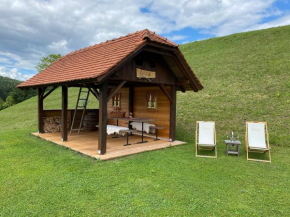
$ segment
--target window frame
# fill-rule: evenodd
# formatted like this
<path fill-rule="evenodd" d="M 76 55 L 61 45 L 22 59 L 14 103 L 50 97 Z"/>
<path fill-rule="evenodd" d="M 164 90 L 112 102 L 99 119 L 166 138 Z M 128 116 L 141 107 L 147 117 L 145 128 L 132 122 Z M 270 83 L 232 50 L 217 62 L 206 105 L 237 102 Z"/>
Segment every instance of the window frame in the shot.
<path fill-rule="evenodd" d="M 112 98 L 112 106 L 115 110 L 118 109 L 120 110 L 121 108 L 121 96 L 122 96 L 120 92 L 117 92 Z M 115 105 L 115 103 L 116 102 L 119 104 Z M 115 98 L 118 97 L 118 99 Z"/>
<path fill-rule="evenodd" d="M 155 111 L 157 111 L 158 105 L 158 96 L 156 91 L 147 91 L 145 94 L 145 102 L 146 110 Z M 155 103 L 155 107 L 152 107 L 152 105 L 151 105 L 152 103 L 152 102 Z M 151 106 L 150 108 L 149 106 L 149 102 L 150 104 Z M 151 99 L 151 101 L 150 103 L 150 99 Z M 152 99 L 153 96 L 153 100 Z"/>

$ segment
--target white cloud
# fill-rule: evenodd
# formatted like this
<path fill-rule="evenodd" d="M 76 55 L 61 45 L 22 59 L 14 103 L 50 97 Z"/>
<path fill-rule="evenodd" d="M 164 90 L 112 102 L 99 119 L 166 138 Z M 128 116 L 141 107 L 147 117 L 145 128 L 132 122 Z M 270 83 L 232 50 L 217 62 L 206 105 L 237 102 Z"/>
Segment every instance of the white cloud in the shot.
<path fill-rule="evenodd" d="M 252 26 L 246 29 L 246 31 L 257 30 L 262 29 L 266 29 L 268 28 L 281 26 L 290 25 L 290 14 L 288 14 L 286 15 L 281 17 L 277 19 L 266 23 L 258 24 Z"/>
<path fill-rule="evenodd" d="M 190 27 L 196 29 L 200 29 L 207 30 L 206 33 L 218 36 L 230 34 L 243 31 L 248 27 L 257 24 L 263 20 L 264 17 L 275 16 L 282 13 L 277 9 L 272 9 L 271 7 L 275 0 L 253 0 L 249 1 L 241 0 L 235 0 L 231 1 L 227 0 L 218 0 L 220 1 L 212 0 L 197 1 L 177 0 L 172 0 L 169 5 L 166 0 L 160 0 L 158 1 L 154 1 L 150 7 L 150 10 L 159 15 L 175 23 L 175 30 Z"/>
<path fill-rule="evenodd" d="M 71 51 L 67 46 L 68 43 L 67 40 L 64 39 L 56 42 L 54 40 L 52 43 L 48 45 L 48 48 L 51 53 L 63 53 L 61 54 L 65 53 L 69 53 Z"/>
<path fill-rule="evenodd" d="M 7 52 L 1 52 L 0 50 L 0 55 L 5 56 L 2 58 L 6 59 L 10 59 L 9 60 L 12 65 L 12 59 L 15 63 L 13 64 L 14 66 L 15 67 L 24 69 L 35 70 L 35 63 L 34 59 L 30 59 L 26 60 L 19 56 L 15 54 Z M 1 64 L 1 63 L 5 63 L 0 60 L 0 66 Z M 29 55 L 34 55 L 32 54 L 31 54 Z"/>
<path fill-rule="evenodd" d="M 188 40 L 189 36 L 177 32 L 182 29 L 189 28 L 197 29 L 199 32 L 218 36 L 281 25 L 289 24 L 289 15 L 272 6 L 275 0 L 181 0 L 145 0 L 141 1 L 129 0 L 100 1 L 90 0 L 65 0 L 61 1 L 57 0 L 42 1 L 36 0 L 19 1 L 15 0 L 0 0 L 0 57 L 13 61 L 12 67 L 17 68 L 19 73 L 22 69 L 35 70 L 35 66 L 42 57 L 52 53 L 59 53 L 63 55 L 71 51 L 114 38 L 139 30 L 147 28 L 160 34 L 167 35 L 169 39 L 179 41 Z M 281 17 L 276 20 L 266 23 L 262 23 L 266 17 Z M 141 12 L 141 8 L 146 8 L 146 13 Z M 0 60 L 4 66 L 4 59 Z"/>
<path fill-rule="evenodd" d="M 0 57 L 0 63 L 8 64 L 12 64 L 12 62 L 7 58 Z"/>
<path fill-rule="evenodd" d="M 17 68 L 8 69 L 8 68 L 1 66 L 0 67 L 0 76 L 8 77 L 14 79 L 18 80 L 22 80 L 23 81 L 28 79 L 32 77 L 34 75 L 32 74 L 25 74 L 21 72 L 19 72 Z"/>
<path fill-rule="evenodd" d="M 179 41 L 187 38 L 189 36 L 183 35 L 171 35 L 173 36 L 168 36 L 168 39 L 174 41 Z"/>

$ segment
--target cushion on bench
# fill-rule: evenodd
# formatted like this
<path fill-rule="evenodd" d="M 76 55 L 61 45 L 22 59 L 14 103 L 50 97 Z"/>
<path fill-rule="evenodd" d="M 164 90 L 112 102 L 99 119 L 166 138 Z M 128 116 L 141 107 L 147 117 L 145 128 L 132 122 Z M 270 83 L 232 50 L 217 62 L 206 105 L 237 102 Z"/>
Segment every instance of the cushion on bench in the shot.
<path fill-rule="evenodd" d="M 107 125 L 107 134 L 109 135 L 116 134 L 114 133 L 119 134 L 120 134 L 120 130 L 121 131 L 129 130 L 129 128 L 120 126 L 111 125 Z"/>

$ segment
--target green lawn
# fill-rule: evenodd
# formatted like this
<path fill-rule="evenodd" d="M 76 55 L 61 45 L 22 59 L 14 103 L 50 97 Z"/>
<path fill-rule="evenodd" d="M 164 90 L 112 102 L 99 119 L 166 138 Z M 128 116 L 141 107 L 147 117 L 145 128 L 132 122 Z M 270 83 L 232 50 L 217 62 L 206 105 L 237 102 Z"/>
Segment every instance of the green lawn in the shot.
<path fill-rule="evenodd" d="M 194 144 L 190 144 L 131 156 L 116 160 L 100 162 L 51 143 L 31 136 L 29 130 L 20 130 L 18 131 L 1 131 L 0 160 L 1 175 L 0 184 L 0 213 L 4 216 L 35 216 L 49 215 L 56 216 L 65 215 L 126 216 L 130 215 L 139 216 L 187 216 L 198 215 L 202 216 L 213 215 L 238 215 L 273 216 L 289 214 L 290 196 L 289 189 L 290 149 L 273 146 L 273 164 L 265 163 L 247 162 L 243 153 L 241 157 L 231 156 L 226 158 L 223 144 L 218 145 L 218 159 L 203 159 L 194 157 Z"/>
<path fill-rule="evenodd" d="M 222 216 L 287 216 L 290 212 L 290 192 L 289 188 L 290 172 L 290 146 L 289 142 L 290 122 L 289 112 L 290 102 L 290 45 L 289 40 L 290 26 L 240 34 L 182 45 L 181 49 L 203 84 L 205 89 L 197 93 L 178 93 L 177 139 L 188 141 L 186 145 L 140 154 L 104 162 L 98 161 L 32 136 L 30 132 L 36 131 L 37 122 L 36 97 L 9 108 L 0 111 L 0 216 L 65 216 L 70 215 L 85 216 L 89 215 L 100 216 Z M 272 163 L 247 162 L 243 146 L 241 157 L 225 156 L 225 146 L 223 141 L 232 130 L 237 133 L 243 143 L 245 120 L 268 121 L 272 154 Z M 194 139 L 195 124 L 197 120 L 216 120 L 218 145 L 218 159 L 195 158 Z M 57 90 L 45 100 L 45 108 L 60 108 L 60 90 Z M 69 107 L 74 108 L 77 91 L 69 89 Z M 92 98 L 90 102 L 91 108 L 99 107 L 97 101 Z"/>

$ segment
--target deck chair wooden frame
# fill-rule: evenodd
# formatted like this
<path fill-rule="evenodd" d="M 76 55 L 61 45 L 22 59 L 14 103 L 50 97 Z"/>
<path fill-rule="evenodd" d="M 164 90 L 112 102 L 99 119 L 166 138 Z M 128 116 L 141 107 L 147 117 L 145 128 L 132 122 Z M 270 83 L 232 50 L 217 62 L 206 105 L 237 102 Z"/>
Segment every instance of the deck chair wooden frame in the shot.
<path fill-rule="evenodd" d="M 266 162 L 270 162 L 271 164 L 271 155 L 269 143 L 269 136 L 268 132 L 267 123 L 265 122 L 246 122 L 246 126 L 245 141 L 245 146 L 247 154 L 247 160 L 250 161 Z M 248 134 L 248 124 L 264 124 L 265 136 L 265 143 L 266 147 L 265 148 L 257 147 L 251 146 L 253 147 L 249 147 Z M 261 153 L 266 154 L 264 153 L 268 152 L 269 158 L 269 160 L 265 160 L 252 158 L 249 158 L 249 153 Z"/>
<path fill-rule="evenodd" d="M 217 152 L 216 139 L 216 135 L 215 122 L 211 121 L 197 121 L 196 123 L 195 140 L 196 157 L 213 158 L 217 158 Z M 199 139 L 199 127 L 200 123 L 213 123 L 214 125 L 214 144 L 200 144 L 198 143 Z M 215 151 L 215 155 L 214 156 L 204 155 L 200 155 L 198 154 L 198 150 L 204 150 Z M 207 147 L 205 146 L 210 145 Z"/>

